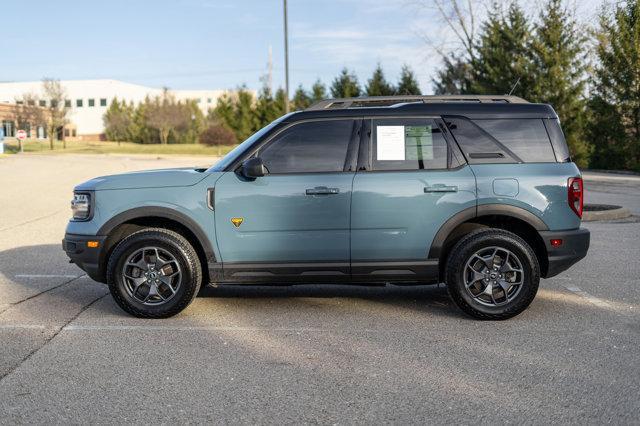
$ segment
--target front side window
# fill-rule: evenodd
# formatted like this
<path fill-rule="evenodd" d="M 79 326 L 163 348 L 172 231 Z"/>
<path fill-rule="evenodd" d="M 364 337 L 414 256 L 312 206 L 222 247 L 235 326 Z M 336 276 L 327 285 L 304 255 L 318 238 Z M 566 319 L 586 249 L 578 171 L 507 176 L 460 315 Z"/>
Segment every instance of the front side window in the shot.
<path fill-rule="evenodd" d="M 372 119 L 372 138 L 371 161 L 373 170 L 423 170 L 446 169 L 448 162 L 448 147 L 445 139 L 435 120 L 422 118 L 399 118 L 395 119 Z"/>
<path fill-rule="evenodd" d="M 302 173 L 325 172 L 340 172 L 344 170 L 350 140 L 355 124 L 355 120 L 329 120 L 327 121 L 314 121 L 297 124 L 283 131 L 264 147 L 260 149 L 258 153 L 270 173 Z"/>

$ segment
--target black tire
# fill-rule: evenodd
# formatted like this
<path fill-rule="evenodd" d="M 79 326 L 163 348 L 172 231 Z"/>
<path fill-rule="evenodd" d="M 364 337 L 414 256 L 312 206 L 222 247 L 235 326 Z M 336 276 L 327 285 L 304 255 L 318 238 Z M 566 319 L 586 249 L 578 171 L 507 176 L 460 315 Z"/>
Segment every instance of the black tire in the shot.
<path fill-rule="evenodd" d="M 107 282 L 112 296 L 117 304 L 125 311 L 136 317 L 145 318 L 165 318 L 173 316 L 185 309 L 193 300 L 198 293 L 202 280 L 202 268 L 196 252 L 189 242 L 181 235 L 169 230 L 158 228 L 149 228 L 134 233 L 123 239 L 115 248 L 109 258 L 107 269 Z M 127 289 L 123 271 L 124 265 L 129 256 L 146 247 L 156 247 L 173 257 L 179 268 L 180 272 L 175 291 L 166 302 L 160 302 L 156 305 L 146 305 L 131 295 Z M 134 295 L 139 294 L 134 291 Z"/>
<path fill-rule="evenodd" d="M 485 320 L 504 320 L 519 314 L 527 308 L 533 300 L 537 292 L 540 278 L 540 268 L 536 255 L 532 249 L 522 238 L 506 230 L 491 228 L 486 228 L 471 232 L 458 241 L 450 251 L 446 264 L 446 282 L 448 291 L 455 304 L 466 313 L 475 318 Z M 467 263 L 475 261 L 488 274 L 493 272 L 495 268 L 485 268 L 485 264 L 473 255 L 477 253 L 490 252 L 495 247 L 510 251 L 521 265 L 522 275 L 521 279 L 516 272 L 511 273 L 514 281 L 518 279 L 522 284 L 503 290 L 499 286 L 495 286 L 488 290 L 491 295 L 483 294 L 479 289 L 474 296 L 472 289 L 467 289 L 465 279 L 471 282 L 470 276 L 474 276 L 474 272 L 469 270 Z M 494 299 L 494 292 L 495 288 L 500 296 L 499 305 L 490 305 Z M 477 280 L 473 288 L 484 285 L 487 291 L 487 285 L 484 280 Z M 508 295 L 514 293 L 511 300 Z"/>

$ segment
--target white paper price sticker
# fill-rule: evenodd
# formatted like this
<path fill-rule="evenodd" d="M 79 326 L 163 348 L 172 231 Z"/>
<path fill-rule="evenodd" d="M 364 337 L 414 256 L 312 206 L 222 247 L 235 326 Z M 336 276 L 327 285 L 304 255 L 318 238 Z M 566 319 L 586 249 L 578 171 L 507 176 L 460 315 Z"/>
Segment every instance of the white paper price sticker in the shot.
<path fill-rule="evenodd" d="M 376 126 L 377 151 L 377 155 L 376 157 L 378 161 L 405 161 L 405 126 Z"/>

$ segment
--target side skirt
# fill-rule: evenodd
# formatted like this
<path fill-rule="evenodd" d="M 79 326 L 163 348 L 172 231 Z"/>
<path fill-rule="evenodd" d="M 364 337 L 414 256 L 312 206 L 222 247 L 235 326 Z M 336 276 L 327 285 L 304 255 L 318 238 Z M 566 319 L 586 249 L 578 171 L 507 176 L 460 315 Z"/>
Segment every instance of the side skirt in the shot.
<path fill-rule="evenodd" d="M 348 263 L 337 262 L 333 263 L 316 262 L 308 263 L 247 263 L 243 262 L 217 263 L 209 263 L 209 276 L 212 283 L 282 284 L 336 283 L 373 284 L 396 282 L 437 283 L 439 276 L 438 260 L 433 258 L 428 260 L 416 260 L 385 262 L 375 261 L 368 261 Z"/>

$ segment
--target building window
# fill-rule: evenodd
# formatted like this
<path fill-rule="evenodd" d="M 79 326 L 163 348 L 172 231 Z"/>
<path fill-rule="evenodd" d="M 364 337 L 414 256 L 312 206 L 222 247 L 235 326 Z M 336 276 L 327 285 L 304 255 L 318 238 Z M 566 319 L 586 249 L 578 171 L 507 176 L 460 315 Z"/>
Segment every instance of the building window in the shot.
<path fill-rule="evenodd" d="M 100 106 L 102 107 L 106 107 L 107 105 L 107 99 L 105 98 L 101 98 L 100 101 Z"/>
<path fill-rule="evenodd" d="M 65 108 L 71 108 L 71 100 L 65 100 Z"/>
<path fill-rule="evenodd" d="M 25 103 L 21 100 L 17 100 L 16 103 L 16 105 L 22 105 Z"/>
<path fill-rule="evenodd" d="M 211 103 L 212 101 L 212 99 L 211 98 L 207 98 L 207 103 Z"/>
<path fill-rule="evenodd" d="M 77 135 L 76 129 L 72 129 L 72 137 L 76 137 Z"/>
<path fill-rule="evenodd" d="M 95 105 L 95 99 L 91 98 L 89 99 L 88 100 L 88 107 L 94 107 Z"/>
<path fill-rule="evenodd" d="M 46 107 L 46 101 L 44 100 L 40 100 L 39 102 L 39 106 L 42 107 Z"/>
<path fill-rule="evenodd" d="M 35 104 L 35 100 L 28 100 L 27 103 L 30 106 L 34 106 Z"/>
<path fill-rule="evenodd" d="M 50 100 L 50 106 L 53 108 L 57 108 L 58 104 L 58 101 L 56 100 Z"/>
<path fill-rule="evenodd" d="M 7 137 L 14 137 L 14 121 L 4 120 L 2 122 L 2 127 L 4 130 L 4 135 Z"/>
<path fill-rule="evenodd" d="M 70 132 L 69 129 L 65 128 L 64 131 L 64 135 L 65 137 L 69 137 L 70 136 Z"/>
<path fill-rule="evenodd" d="M 83 99 L 77 99 L 76 102 L 76 107 L 83 107 Z"/>

